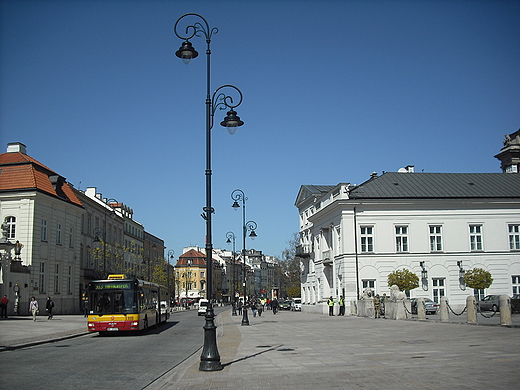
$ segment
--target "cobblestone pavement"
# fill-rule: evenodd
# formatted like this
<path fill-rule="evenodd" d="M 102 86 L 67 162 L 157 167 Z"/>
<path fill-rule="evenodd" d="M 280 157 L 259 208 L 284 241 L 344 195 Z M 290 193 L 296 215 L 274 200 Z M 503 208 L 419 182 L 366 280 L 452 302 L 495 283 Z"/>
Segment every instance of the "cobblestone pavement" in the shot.
<path fill-rule="evenodd" d="M 268 310 L 260 317 L 249 316 L 250 326 L 241 326 L 241 316 L 234 316 L 229 309 L 216 318 L 219 351 L 223 370 L 213 372 L 199 372 L 200 351 L 146 386 L 146 390 L 183 389 L 373 389 L 379 388 L 392 389 L 507 389 L 516 388 L 520 380 L 520 338 L 519 315 L 513 315 L 513 327 L 500 326 L 496 318 L 486 319 L 491 326 L 465 324 L 460 317 L 451 319 L 456 323 L 441 323 L 435 320 L 439 316 L 429 316 L 429 321 L 376 319 L 348 316 L 344 317 L 285 311 L 274 315 Z M 52 321 L 40 316 L 35 323 L 28 317 L 17 317 L 0 320 L 0 350 L 21 347 L 86 333 L 86 319 L 82 316 L 57 316 Z M 203 321 L 201 317 L 201 339 Z"/>
<path fill-rule="evenodd" d="M 218 345 L 223 371 L 203 372 L 198 370 L 200 354 L 195 355 L 151 384 L 146 389 L 371 389 L 481 389 L 485 388 L 502 389 L 516 388 L 520 379 L 520 328 L 420 321 L 399 321 L 345 316 L 341 317 L 295 312 L 281 312 L 275 316 L 269 310 L 260 317 L 250 318 L 250 326 L 241 326 L 241 317 L 232 317 L 229 311 L 218 317 Z"/>

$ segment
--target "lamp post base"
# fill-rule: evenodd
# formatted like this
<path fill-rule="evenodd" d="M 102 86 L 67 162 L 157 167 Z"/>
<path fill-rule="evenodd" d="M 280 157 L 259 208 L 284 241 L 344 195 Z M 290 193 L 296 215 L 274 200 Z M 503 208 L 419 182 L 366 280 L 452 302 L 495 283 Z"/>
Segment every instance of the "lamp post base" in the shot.
<path fill-rule="evenodd" d="M 241 324 L 243 326 L 247 326 L 251 325 L 249 323 L 248 317 L 247 310 L 244 304 L 243 311 L 243 316 Z"/>
<path fill-rule="evenodd" d="M 214 314 L 212 306 L 209 306 L 205 316 L 206 322 L 204 328 L 204 344 L 200 362 L 199 367 L 199 371 L 219 371 L 223 369 L 220 361 L 220 357 L 217 346 L 216 337 L 216 327 L 214 323 Z"/>

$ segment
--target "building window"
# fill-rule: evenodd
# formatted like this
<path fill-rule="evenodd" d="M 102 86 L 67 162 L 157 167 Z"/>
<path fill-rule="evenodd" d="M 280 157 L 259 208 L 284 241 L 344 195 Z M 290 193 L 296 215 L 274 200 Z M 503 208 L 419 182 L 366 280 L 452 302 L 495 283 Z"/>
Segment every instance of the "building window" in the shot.
<path fill-rule="evenodd" d="M 41 230 L 41 241 L 47 242 L 47 221 L 46 219 L 42 219 Z"/>
<path fill-rule="evenodd" d="M 68 269 L 67 290 L 68 294 L 72 294 L 72 266 L 69 266 Z"/>
<path fill-rule="evenodd" d="M 438 251 L 442 251 L 442 235 L 441 237 L 442 230 L 442 226 L 438 225 L 430 225 L 429 227 L 430 241 L 430 251 L 434 252 Z"/>
<path fill-rule="evenodd" d="M 396 226 L 395 228 L 396 240 L 396 252 L 408 252 L 408 227 L 406 226 Z"/>
<path fill-rule="evenodd" d="M 41 293 L 45 293 L 45 263 L 41 262 L 43 263 L 40 263 L 39 274 L 39 292 Z"/>
<path fill-rule="evenodd" d="M 60 293 L 59 284 L 59 264 L 56 264 L 55 267 L 54 284 L 54 293 L 58 294 Z"/>
<path fill-rule="evenodd" d="M 482 300 L 485 296 L 485 290 L 483 289 L 474 289 L 474 294 L 473 294 L 476 300 L 477 301 L 478 301 Z"/>
<path fill-rule="evenodd" d="M 512 278 L 512 286 L 513 294 L 520 294 L 520 275 L 513 275 Z"/>
<path fill-rule="evenodd" d="M 371 279 L 369 280 L 365 279 L 361 281 L 363 282 L 362 283 L 363 289 L 369 288 L 371 289 L 375 289 L 375 280 Z"/>
<path fill-rule="evenodd" d="M 434 278 L 432 279 L 433 293 L 433 300 L 438 303 L 440 303 L 440 298 L 445 296 L 445 279 L 443 278 Z"/>
<path fill-rule="evenodd" d="M 56 225 L 56 243 L 57 245 L 61 245 L 61 225 L 62 224 L 58 223 Z"/>
<path fill-rule="evenodd" d="M 373 252 L 373 244 L 374 240 L 373 235 L 373 227 L 362 226 L 361 229 L 361 251 L 364 252 Z"/>
<path fill-rule="evenodd" d="M 482 225 L 471 225 L 469 226 L 470 238 L 470 247 L 471 251 L 482 251 Z"/>
<path fill-rule="evenodd" d="M 516 224 L 510 224 L 509 227 L 509 249 L 512 250 L 520 250 L 520 225 Z"/>
<path fill-rule="evenodd" d="M 200 276 L 202 278 L 206 277 L 203 275 L 205 275 L 204 271 L 201 271 Z"/>
<path fill-rule="evenodd" d="M 16 228 L 16 217 L 12 216 L 8 216 L 10 217 L 6 217 L 5 221 L 7 230 L 6 233 L 6 238 L 9 239 L 13 239 L 15 238 Z"/>
<path fill-rule="evenodd" d="M 74 238 L 73 229 L 71 226 L 69 229 L 69 248 L 73 248 L 73 236 Z"/>

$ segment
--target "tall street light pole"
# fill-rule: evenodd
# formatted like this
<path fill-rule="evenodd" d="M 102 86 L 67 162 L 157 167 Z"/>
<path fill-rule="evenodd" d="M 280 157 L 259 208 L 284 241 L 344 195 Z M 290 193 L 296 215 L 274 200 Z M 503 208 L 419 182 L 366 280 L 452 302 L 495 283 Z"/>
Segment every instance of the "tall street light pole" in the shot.
<path fill-rule="evenodd" d="M 252 221 L 246 222 L 246 202 L 247 198 L 242 190 L 237 189 L 232 192 L 231 197 L 234 202 L 232 206 L 236 211 L 240 206 L 238 202 L 242 201 L 243 242 L 242 252 L 243 266 L 243 297 L 244 301 L 243 308 L 243 316 L 241 324 L 243 326 L 248 326 L 249 323 L 246 304 L 247 286 L 246 258 L 246 236 L 248 231 L 251 231 L 250 237 L 255 239 L 256 235 L 255 231 L 257 227 L 256 222 Z"/>
<path fill-rule="evenodd" d="M 113 199 L 107 199 L 103 201 L 104 205 L 104 227 L 98 227 L 94 229 L 94 233 L 95 237 L 93 241 L 98 242 L 100 241 L 99 237 L 99 233 L 102 232 L 103 236 L 103 277 L 107 277 L 106 266 L 106 255 L 107 233 L 107 207 L 109 207 L 113 210 L 110 211 L 111 215 L 115 214 L 114 208 L 112 204 L 118 205 L 117 200 Z M 110 240 L 113 240 L 112 236 Z"/>
<path fill-rule="evenodd" d="M 214 313 L 212 301 L 213 297 L 212 228 L 212 214 L 214 210 L 211 204 L 211 130 L 213 126 L 215 109 L 229 109 L 225 118 L 220 124 L 228 129 L 230 134 L 234 134 L 238 126 L 244 125 L 234 109 L 242 103 L 242 92 L 233 85 L 224 85 L 220 87 L 211 95 L 210 90 L 210 58 L 211 54 L 210 45 L 212 35 L 218 32 L 217 28 L 210 28 L 208 22 L 200 14 L 189 13 L 182 16 L 175 22 L 174 29 L 175 35 L 184 41 L 180 49 L 176 52 L 176 56 L 180 58 L 187 64 L 193 59 L 197 57 L 198 53 L 193 47 L 189 40 L 195 36 L 204 36 L 207 44 L 206 93 L 206 201 L 202 216 L 206 222 L 206 258 L 207 290 L 208 306 L 205 317 L 204 336 L 204 344 L 199 367 L 200 371 L 213 371 L 222 370 L 216 340 L 216 327 L 214 321 Z M 178 23 L 185 18 L 196 19 L 194 23 L 187 26 L 182 34 L 178 30 Z M 220 91 L 224 88 L 234 89 L 239 96 L 238 102 L 234 104 L 233 98 Z"/>
<path fill-rule="evenodd" d="M 169 311 L 171 304 L 171 299 L 170 294 L 171 296 L 170 279 L 170 268 L 171 264 L 170 261 L 173 261 L 175 252 L 172 248 L 168 252 L 168 258 L 167 279 L 168 297 L 169 295 L 168 309 Z"/>
<path fill-rule="evenodd" d="M 232 241 L 233 246 L 232 267 L 231 266 L 232 278 L 232 287 L 231 291 L 232 295 L 232 316 L 237 316 L 236 307 L 236 282 L 235 273 L 236 261 L 235 257 L 236 251 L 235 246 L 236 238 L 235 234 L 231 231 L 230 231 L 226 233 L 227 241 L 226 241 L 229 245 Z"/>

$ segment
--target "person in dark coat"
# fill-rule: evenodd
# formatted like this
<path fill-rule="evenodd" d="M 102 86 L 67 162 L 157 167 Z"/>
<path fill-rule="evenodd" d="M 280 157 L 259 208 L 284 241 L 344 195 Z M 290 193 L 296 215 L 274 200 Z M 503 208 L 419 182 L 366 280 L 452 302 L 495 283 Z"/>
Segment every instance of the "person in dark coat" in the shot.
<path fill-rule="evenodd" d="M 275 297 L 271 302 L 271 307 L 274 315 L 275 313 L 276 315 L 278 308 L 278 301 Z"/>
<path fill-rule="evenodd" d="M 52 319 L 53 317 L 52 311 L 54 306 L 54 304 L 51 298 L 52 297 L 48 297 L 46 304 L 46 310 L 48 314 L 48 319 Z"/>

